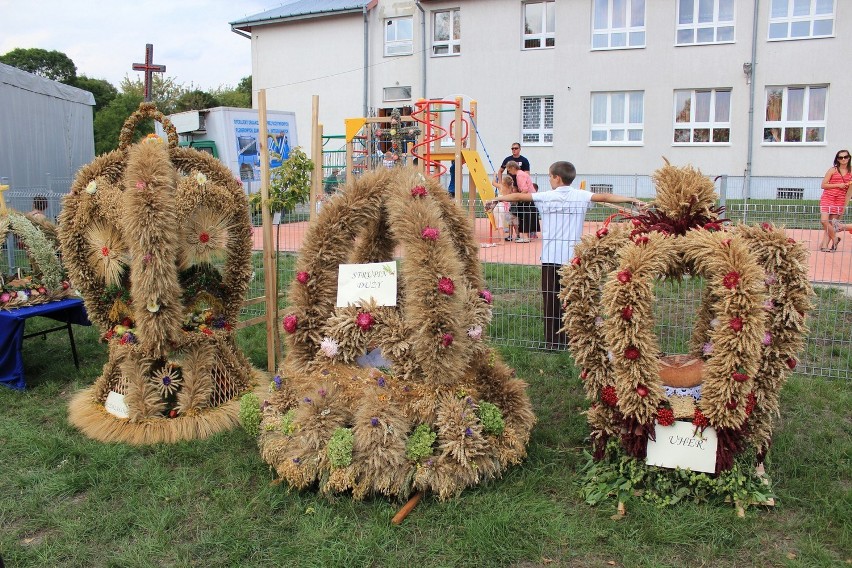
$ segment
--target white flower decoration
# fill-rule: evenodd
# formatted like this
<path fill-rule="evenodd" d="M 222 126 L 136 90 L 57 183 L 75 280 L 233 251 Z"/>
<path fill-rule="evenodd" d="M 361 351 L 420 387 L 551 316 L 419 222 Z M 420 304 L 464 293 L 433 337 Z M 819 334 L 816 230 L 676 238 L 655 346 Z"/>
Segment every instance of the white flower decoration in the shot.
<path fill-rule="evenodd" d="M 467 332 L 469 337 L 475 340 L 481 339 L 483 330 L 481 325 L 477 325 L 468 329 Z"/>
<path fill-rule="evenodd" d="M 337 341 L 331 338 L 327 337 L 322 340 L 320 345 L 320 349 L 324 355 L 325 355 L 329 358 L 335 357 L 338 352 L 339 345 Z"/>
<path fill-rule="evenodd" d="M 146 308 L 149 312 L 154 313 L 158 312 L 160 308 L 160 305 L 154 300 L 152 300 L 147 303 Z"/>
<path fill-rule="evenodd" d="M 94 194 L 97 190 L 97 183 L 95 180 L 91 180 L 87 185 L 85 189 L 86 193 L 90 194 Z"/>
<path fill-rule="evenodd" d="M 206 184 L 207 180 L 207 176 L 201 172 L 197 172 L 195 178 L 198 185 L 202 185 Z"/>

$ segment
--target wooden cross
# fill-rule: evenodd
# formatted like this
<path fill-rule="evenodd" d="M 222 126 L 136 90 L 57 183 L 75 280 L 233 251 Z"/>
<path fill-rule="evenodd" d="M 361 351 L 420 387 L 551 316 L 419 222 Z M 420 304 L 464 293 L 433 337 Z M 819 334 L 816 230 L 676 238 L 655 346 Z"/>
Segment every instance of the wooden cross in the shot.
<path fill-rule="evenodd" d="M 154 72 L 163 73 L 167 70 L 165 65 L 158 65 L 153 63 L 153 44 L 146 44 L 146 48 L 145 63 L 134 63 L 132 66 L 133 70 L 145 72 L 144 87 L 144 101 L 151 101 L 152 76 Z"/>

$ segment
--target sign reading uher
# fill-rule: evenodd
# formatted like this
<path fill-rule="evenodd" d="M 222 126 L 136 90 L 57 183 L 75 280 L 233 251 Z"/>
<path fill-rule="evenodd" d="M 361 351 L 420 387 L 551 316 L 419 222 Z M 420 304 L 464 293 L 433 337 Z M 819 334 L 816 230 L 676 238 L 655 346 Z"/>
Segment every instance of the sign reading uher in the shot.
<path fill-rule="evenodd" d="M 395 260 L 381 263 L 355 264 L 339 264 L 338 281 L 337 307 L 345 307 L 349 305 L 360 305 L 369 300 L 373 300 L 380 306 L 397 306 L 397 264 Z"/>
<path fill-rule="evenodd" d="M 656 441 L 648 439 L 646 464 L 664 467 L 687 469 L 694 471 L 713 473 L 716 465 L 717 437 L 714 427 L 706 427 L 703 432 L 696 432 L 696 427 L 690 422 L 677 421 L 671 426 L 656 425 Z"/>

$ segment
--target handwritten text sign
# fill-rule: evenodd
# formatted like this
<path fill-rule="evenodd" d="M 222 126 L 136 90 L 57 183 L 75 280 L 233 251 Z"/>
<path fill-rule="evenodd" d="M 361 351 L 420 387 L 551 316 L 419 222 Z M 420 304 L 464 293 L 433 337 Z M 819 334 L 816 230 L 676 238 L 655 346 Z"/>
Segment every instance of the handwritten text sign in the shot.
<path fill-rule="evenodd" d="M 360 305 L 371 299 L 375 300 L 378 306 L 397 306 L 397 276 L 398 272 L 396 261 L 390 261 L 381 263 L 357 264 L 347 264 L 339 265 L 338 282 L 337 307 L 345 307 L 349 305 Z"/>
<path fill-rule="evenodd" d="M 717 436 L 713 427 L 708 427 L 702 432 L 695 432 L 696 428 L 691 422 L 676 421 L 672 426 L 666 426 L 656 425 L 656 441 L 648 440 L 646 462 L 650 465 L 672 468 L 691 469 L 689 470 L 711 473 L 715 472 L 717 444 Z"/>
<path fill-rule="evenodd" d="M 119 418 L 128 418 L 129 416 L 128 408 L 124 400 L 124 396 L 114 391 L 110 391 L 105 402 L 105 410 Z"/>

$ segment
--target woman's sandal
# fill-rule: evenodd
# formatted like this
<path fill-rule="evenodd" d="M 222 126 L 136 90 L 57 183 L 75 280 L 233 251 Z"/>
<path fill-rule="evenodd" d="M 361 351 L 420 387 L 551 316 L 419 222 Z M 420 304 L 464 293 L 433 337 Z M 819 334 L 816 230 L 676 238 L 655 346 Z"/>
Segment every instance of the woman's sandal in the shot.
<path fill-rule="evenodd" d="M 833 245 L 831 246 L 831 250 L 833 251 L 837 250 L 837 247 L 840 241 L 841 241 L 841 237 L 837 236 L 836 235 Z"/>

